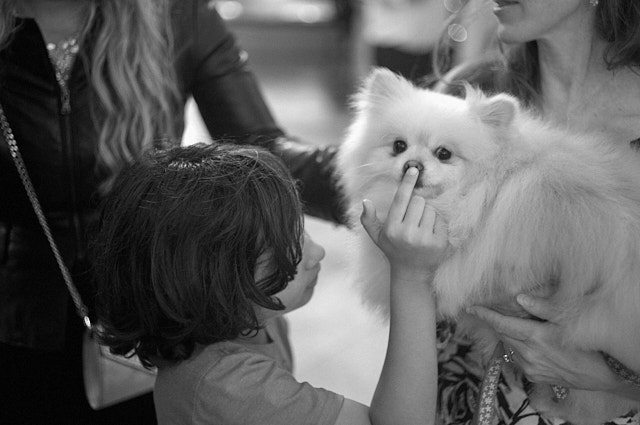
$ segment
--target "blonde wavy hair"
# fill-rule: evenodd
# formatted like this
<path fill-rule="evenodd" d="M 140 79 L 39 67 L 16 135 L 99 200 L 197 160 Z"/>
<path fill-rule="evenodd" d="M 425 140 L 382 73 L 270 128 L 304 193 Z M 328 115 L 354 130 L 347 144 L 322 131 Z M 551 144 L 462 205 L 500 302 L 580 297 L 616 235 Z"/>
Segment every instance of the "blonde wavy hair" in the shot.
<path fill-rule="evenodd" d="M 177 136 L 174 126 L 176 113 L 181 110 L 179 106 L 181 101 L 173 61 L 173 35 L 171 29 L 169 0 L 91 0 L 84 26 L 81 31 L 81 38 L 89 36 L 94 39 L 91 55 L 88 59 L 92 92 L 95 97 L 93 117 L 104 117 L 101 121 L 94 120 L 99 136 L 97 156 L 97 172 L 106 173 L 107 177 L 100 187 L 101 192 L 107 192 L 120 169 L 161 140 L 174 140 Z M 0 0 L 0 49 L 9 44 L 14 24 L 17 0 Z"/>

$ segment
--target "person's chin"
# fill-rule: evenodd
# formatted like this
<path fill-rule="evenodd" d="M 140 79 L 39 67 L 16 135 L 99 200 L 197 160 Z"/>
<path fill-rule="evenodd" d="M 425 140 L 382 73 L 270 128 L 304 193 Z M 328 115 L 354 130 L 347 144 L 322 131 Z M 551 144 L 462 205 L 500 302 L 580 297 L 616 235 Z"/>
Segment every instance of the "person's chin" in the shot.
<path fill-rule="evenodd" d="M 511 26 L 499 25 L 497 32 L 497 36 L 500 42 L 507 44 L 519 43 L 524 41 L 518 35 L 517 31 L 512 30 Z"/>
<path fill-rule="evenodd" d="M 498 21 L 497 35 L 501 42 L 510 43 L 520 42 L 521 40 L 518 39 L 519 35 L 522 31 L 522 27 L 523 17 L 518 5 L 515 3 L 507 3 L 506 6 L 494 8 L 493 12 Z"/>
<path fill-rule="evenodd" d="M 505 0 L 494 0 L 493 12 L 499 19 L 503 17 L 507 17 L 514 13 L 514 9 L 519 5 L 519 1 Z"/>
<path fill-rule="evenodd" d="M 305 290 L 305 295 L 306 295 L 304 304 L 303 305 L 307 304 L 310 300 L 314 293 L 315 288 L 317 283 L 317 279 L 316 277 L 311 284 L 309 284 Z"/>
<path fill-rule="evenodd" d="M 314 292 L 315 288 L 315 283 L 313 284 L 308 286 L 306 290 L 305 289 L 305 294 L 308 296 L 307 301 L 310 299 Z"/>

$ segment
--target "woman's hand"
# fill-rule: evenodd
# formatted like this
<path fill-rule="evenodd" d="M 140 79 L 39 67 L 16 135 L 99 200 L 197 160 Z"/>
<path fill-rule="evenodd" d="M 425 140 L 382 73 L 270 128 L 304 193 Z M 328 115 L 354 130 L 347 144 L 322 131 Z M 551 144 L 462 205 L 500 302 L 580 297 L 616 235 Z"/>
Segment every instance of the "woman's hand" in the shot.
<path fill-rule="evenodd" d="M 506 349 L 513 350 L 512 358 L 515 364 L 522 369 L 527 378 L 532 382 L 542 384 L 556 384 L 564 387 L 600 391 L 613 391 L 619 383 L 599 353 L 592 351 L 585 351 L 563 344 L 562 329 L 550 319 L 557 316 L 555 307 L 546 300 L 520 294 L 517 298 L 518 303 L 529 313 L 543 321 L 506 316 L 484 307 L 473 307 L 469 312 L 476 315 L 490 325 L 499 335 Z"/>
<path fill-rule="evenodd" d="M 392 266 L 421 272 L 432 271 L 441 261 L 447 246 L 446 228 L 442 219 L 438 217 L 433 209 L 427 206 L 424 198 L 411 195 L 418 177 L 418 169 L 411 167 L 405 174 L 396 193 L 387 218 L 382 224 L 377 217 L 375 207 L 371 201 L 364 200 L 361 221 L 365 229 L 371 238 L 386 255 Z"/>

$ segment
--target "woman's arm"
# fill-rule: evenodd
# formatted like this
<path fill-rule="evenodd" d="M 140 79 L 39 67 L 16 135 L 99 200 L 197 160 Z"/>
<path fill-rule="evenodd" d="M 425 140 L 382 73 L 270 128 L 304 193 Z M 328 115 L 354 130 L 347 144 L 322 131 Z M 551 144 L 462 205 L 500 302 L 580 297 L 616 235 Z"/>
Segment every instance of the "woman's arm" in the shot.
<path fill-rule="evenodd" d="M 176 32 L 177 72 L 186 93 L 193 95 L 207 129 L 214 140 L 257 145 L 265 147 L 282 158 L 294 177 L 302 182 L 301 193 L 306 213 L 319 218 L 343 224 L 346 219 L 343 209 L 341 195 L 336 183 L 334 160 L 337 150 L 336 146 L 317 146 L 301 142 L 287 135 L 279 126 L 266 103 L 255 75 L 249 66 L 247 53 L 242 50 L 218 13 L 208 2 L 191 1 L 191 11 L 183 4 Z"/>
<path fill-rule="evenodd" d="M 510 347 L 514 352 L 514 360 L 523 371 L 529 380 L 535 383 L 555 384 L 570 388 L 610 392 L 634 400 L 640 400 L 640 387 L 634 385 L 625 381 L 609 368 L 601 353 L 593 351 L 585 351 L 563 345 L 560 327 L 549 320 L 556 315 L 551 304 L 543 299 L 519 294 L 517 301 L 527 312 L 545 321 L 539 321 L 506 316 L 484 307 L 475 307 L 470 311 L 492 326 L 499 335 L 506 347 Z"/>

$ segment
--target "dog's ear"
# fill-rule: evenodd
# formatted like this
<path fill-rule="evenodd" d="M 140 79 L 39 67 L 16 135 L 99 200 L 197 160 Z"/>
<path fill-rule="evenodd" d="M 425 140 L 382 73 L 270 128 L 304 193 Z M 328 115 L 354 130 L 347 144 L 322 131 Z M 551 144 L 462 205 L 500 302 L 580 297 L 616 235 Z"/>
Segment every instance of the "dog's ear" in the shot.
<path fill-rule="evenodd" d="M 466 100 L 471 111 L 476 114 L 483 123 L 497 129 L 506 128 L 510 126 L 514 120 L 519 110 L 519 104 L 517 99 L 507 94 L 499 94 L 489 97 L 487 97 L 479 91 L 468 86 L 467 91 Z"/>
<path fill-rule="evenodd" d="M 402 98 L 402 93 L 413 89 L 413 85 L 408 80 L 386 68 L 375 68 L 365 80 L 360 91 L 354 98 L 354 106 L 360 111 L 379 104 L 385 104 L 389 100 Z"/>

